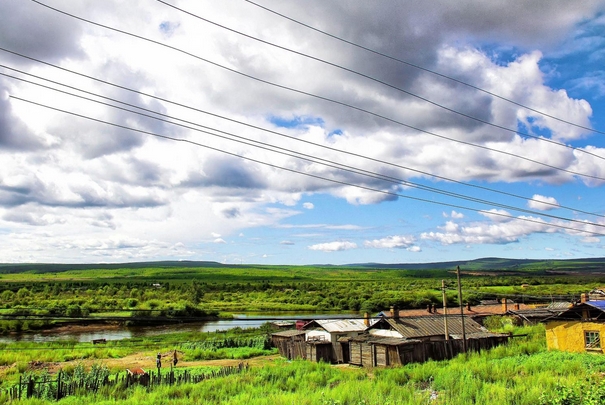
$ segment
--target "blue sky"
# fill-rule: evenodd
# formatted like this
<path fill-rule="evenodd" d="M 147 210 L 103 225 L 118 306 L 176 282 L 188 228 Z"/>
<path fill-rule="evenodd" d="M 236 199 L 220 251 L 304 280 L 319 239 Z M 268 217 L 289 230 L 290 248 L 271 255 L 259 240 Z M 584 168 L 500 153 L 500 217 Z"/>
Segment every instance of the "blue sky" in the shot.
<path fill-rule="evenodd" d="M 350 1 L 343 3 L 262 1 L 263 9 L 241 0 L 211 1 L 132 2 L 44 0 L 43 5 L 13 0 L 0 3 L 0 144 L 0 252 L 5 262 L 118 262 L 158 260 L 208 260 L 226 263 L 321 264 L 424 262 L 473 259 L 490 256 L 547 259 L 603 256 L 605 225 L 603 197 L 605 173 L 605 0 L 569 4 L 532 1 L 512 8 L 506 2 L 438 1 L 430 4 Z M 327 36 L 271 13 L 267 8 L 392 58 L 387 58 Z M 145 108 L 146 117 L 129 110 Z M 73 16 L 105 25 L 96 26 Z"/>

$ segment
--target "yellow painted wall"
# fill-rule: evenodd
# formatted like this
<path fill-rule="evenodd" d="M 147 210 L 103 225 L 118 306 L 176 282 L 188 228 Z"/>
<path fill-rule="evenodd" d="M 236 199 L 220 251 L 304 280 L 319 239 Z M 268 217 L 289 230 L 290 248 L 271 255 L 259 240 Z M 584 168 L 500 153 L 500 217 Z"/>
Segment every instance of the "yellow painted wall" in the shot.
<path fill-rule="evenodd" d="M 572 352 L 588 352 L 605 353 L 605 323 L 586 322 L 574 321 L 553 321 L 546 324 L 546 334 L 547 348 L 550 350 L 560 350 Z M 601 349 L 585 349 L 584 331 L 599 331 L 601 339 Z"/>

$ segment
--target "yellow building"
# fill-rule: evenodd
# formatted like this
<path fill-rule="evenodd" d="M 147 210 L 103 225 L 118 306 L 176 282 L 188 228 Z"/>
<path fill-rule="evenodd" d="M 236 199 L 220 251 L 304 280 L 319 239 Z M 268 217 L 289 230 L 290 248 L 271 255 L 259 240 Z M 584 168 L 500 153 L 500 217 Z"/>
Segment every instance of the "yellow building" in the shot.
<path fill-rule="evenodd" d="M 550 320 L 545 322 L 547 346 L 548 350 L 560 350 L 572 352 L 585 352 L 604 353 L 605 345 L 601 345 L 601 336 L 605 336 L 605 301 L 588 301 L 568 309 Z"/>

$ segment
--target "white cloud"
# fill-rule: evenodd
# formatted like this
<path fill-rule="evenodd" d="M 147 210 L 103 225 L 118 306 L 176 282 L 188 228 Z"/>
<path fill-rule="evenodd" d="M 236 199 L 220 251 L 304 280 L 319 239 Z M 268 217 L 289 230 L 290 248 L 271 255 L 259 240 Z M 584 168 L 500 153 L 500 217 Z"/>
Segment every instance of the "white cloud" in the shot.
<path fill-rule="evenodd" d="M 518 218 L 505 222 L 496 223 L 478 222 L 464 226 L 460 226 L 449 222 L 443 227 L 441 232 L 423 232 L 420 239 L 436 241 L 444 245 L 459 244 L 459 243 L 470 244 L 503 244 L 517 242 L 523 237 L 536 233 L 553 233 L 558 229 L 539 218 L 525 217 L 519 217 L 529 219 L 535 222 L 527 222 Z"/>
<path fill-rule="evenodd" d="M 410 248 L 413 244 L 415 242 L 415 238 L 412 236 L 408 236 L 397 235 L 393 236 L 390 236 L 380 239 L 369 241 L 364 241 L 364 246 L 370 248 L 376 248 L 380 249 L 385 248 L 389 249 L 396 248 Z"/>
<path fill-rule="evenodd" d="M 357 244 L 352 242 L 342 241 L 336 241 L 334 242 L 324 243 L 308 246 L 308 249 L 318 251 L 328 252 L 341 251 L 353 249 L 357 249 Z"/>
<path fill-rule="evenodd" d="M 347 231 L 367 229 L 360 222 L 372 204 L 396 203 L 398 193 L 417 192 L 410 187 L 257 148 L 64 95 L 6 78 L 0 78 L 0 248 L 6 260 L 26 261 L 49 257 L 53 261 L 83 261 L 93 256 L 78 240 L 109 248 L 93 250 L 95 255 L 116 252 L 108 261 L 140 256 L 146 259 L 216 255 L 212 242 L 225 243 L 223 235 L 241 235 L 250 227 L 282 231 L 291 228 L 319 229 L 329 241 L 348 237 Z M 262 84 L 168 49 L 76 22 L 31 2 L 0 1 L 0 45 L 90 75 L 180 102 L 179 106 L 101 84 L 21 58 L 4 54 L 7 64 L 136 105 L 311 156 L 403 180 L 431 182 L 429 174 L 485 184 L 500 182 L 498 187 L 533 182 L 554 186 L 575 183 L 575 176 L 511 156 L 518 155 L 570 170 L 605 178 L 605 165 L 588 155 L 507 132 L 446 112 L 418 99 L 351 74 L 217 29 L 157 3 L 84 0 L 80 2 L 57 1 L 59 8 L 186 49 L 241 72 L 348 103 L 442 136 L 505 151 L 506 155 L 439 138 L 366 113 Z M 439 1 L 429 10 L 421 4 L 409 3 L 405 13 L 393 13 L 390 5 L 355 1 L 345 7 L 326 1 L 289 5 L 287 13 L 347 33 L 347 37 L 409 60 L 564 119 L 590 127 L 593 110 L 587 101 L 572 97 L 563 89 L 549 87 L 544 56 L 580 22 L 590 21 L 603 6 L 598 2 L 567 3 L 552 7 L 544 2 L 531 2 L 515 8 L 500 2 Z M 401 68 L 296 28 L 251 5 L 190 2 L 186 8 L 232 27 L 244 26 L 246 32 L 325 59 L 356 69 L 473 116 L 513 129 L 524 123 L 532 134 L 551 134 L 554 139 L 575 141 L 592 154 L 605 155 L 605 148 L 591 145 L 588 131 L 568 126 L 431 75 Z M 484 216 L 503 225 L 490 230 L 484 225 L 459 225 L 449 221 L 433 240 L 516 240 L 527 233 L 494 210 Z M 330 208 L 303 201 L 302 207 L 324 217 L 314 224 L 283 225 L 282 221 L 303 213 L 295 209 L 307 193 L 326 194 L 359 206 L 360 217 L 336 221 Z M 130 127 L 202 143 L 213 150 L 110 127 L 7 98 L 8 93 Z M 407 237 L 394 236 L 365 243 L 418 250 Z M 136 252 L 106 242 L 111 239 L 157 241 Z M 518 53 L 503 62 L 481 46 L 491 42 Z M 238 158 L 235 155 L 338 181 L 333 183 Z M 11 235 L 28 235 L 29 250 L 11 249 Z M 223 115 L 255 126 L 277 129 L 290 139 L 222 119 Z M 353 249 L 351 242 L 333 242 L 312 250 Z M 52 232 L 68 249 L 58 249 L 43 236 Z M 436 217 L 443 208 L 432 211 L 425 205 L 417 218 Z M 467 217 L 455 210 L 442 215 L 456 221 Z M 602 180 L 581 178 L 585 185 L 602 187 Z M 280 125 L 278 119 L 299 122 L 296 126 Z M 294 235 L 280 235 L 270 241 L 288 240 Z M 529 201 L 530 207 L 543 210 L 545 205 Z M 329 151 L 307 142 L 330 146 Z M 599 87 L 586 81 L 575 85 Z M 213 236 L 200 242 L 200 234 Z M 340 150 L 371 158 L 343 154 Z"/>
<path fill-rule="evenodd" d="M 529 200 L 527 204 L 529 208 L 539 210 L 546 211 L 558 208 L 559 204 L 554 197 L 548 197 L 537 194 L 534 194 L 531 200 Z"/>

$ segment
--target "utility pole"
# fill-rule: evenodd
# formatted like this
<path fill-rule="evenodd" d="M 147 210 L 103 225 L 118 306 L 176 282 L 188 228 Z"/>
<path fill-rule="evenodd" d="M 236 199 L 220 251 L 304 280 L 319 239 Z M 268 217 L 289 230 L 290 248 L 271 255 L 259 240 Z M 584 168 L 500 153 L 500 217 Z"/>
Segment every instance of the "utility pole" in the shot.
<path fill-rule="evenodd" d="M 442 293 L 443 305 L 444 323 L 444 327 L 445 341 L 449 340 L 448 322 L 447 319 L 447 300 L 446 295 L 445 280 L 442 280 Z"/>
<path fill-rule="evenodd" d="M 463 352 L 466 353 L 467 351 L 465 327 L 464 311 L 464 307 L 462 299 L 461 280 L 460 269 L 458 265 L 457 267 L 457 273 L 458 291 L 458 295 L 460 307 L 461 321 L 462 328 L 463 342 Z"/>

